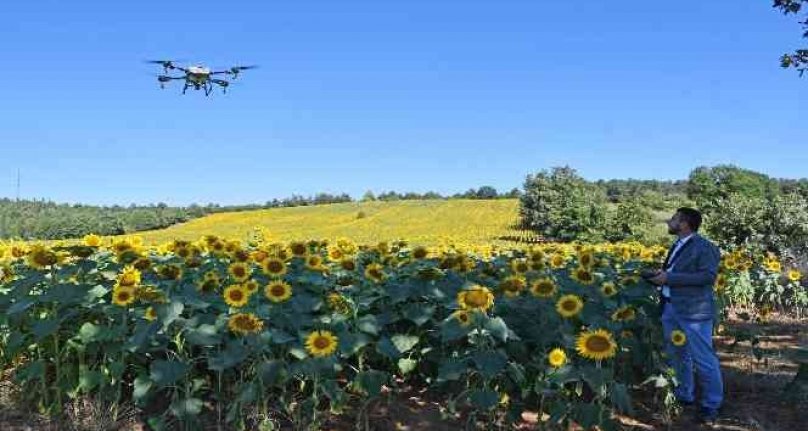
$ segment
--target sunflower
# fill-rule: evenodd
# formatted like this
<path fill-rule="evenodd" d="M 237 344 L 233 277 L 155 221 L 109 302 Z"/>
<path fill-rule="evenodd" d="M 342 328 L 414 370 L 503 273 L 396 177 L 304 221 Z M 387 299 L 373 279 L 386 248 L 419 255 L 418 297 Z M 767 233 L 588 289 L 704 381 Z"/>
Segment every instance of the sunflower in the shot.
<path fill-rule="evenodd" d="M 146 256 L 141 256 L 135 260 L 132 264 L 134 268 L 140 271 L 147 271 L 151 269 L 152 263 L 150 258 Z"/>
<path fill-rule="evenodd" d="M 141 272 L 132 266 L 126 266 L 121 273 L 117 276 L 117 285 L 123 287 L 131 287 L 140 284 L 141 280 Z"/>
<path fill-rule="evenodd" d="M 312 254 L 305 257 L 305 265 L 307 269 L 320 272 L 326 269 L 323 265 L 323 259 L 320 255 L 316 254 Z"/>
<path fill-rule="evenodd" d="M 205 273 L 202 279 L 197 283 L 197 287 L 199 291 L 207 293 L 213 292 L 217 290 L 221 284 L 221 280 L 219 274 L 215 271 L 212 270 Z"/>
<path fill-rule="evenodd" d="M 548 278 L 544 278 L 536 280 L 532 283 L 530 289 L 533 296 L 541 298 L 549 298 L 553 297 L 556 293 L 558 289 L 556 283 L 552 279 Z"/>
<path fill-rule="evenodd" d="M 472 316 L 470 310 L 461 309 L 456 311 L 452 313 L 451 317 L 455 319 L 461 326 L 468 326 L 471 322 Z"/>
<path fill-rule="evenodd" d="M 99 235 L 93 234 L 89 234 L 83 237 L 83 244 L 89 247 L 91 247 L 95 248 L 100 247 L 102 243 L 102 239 Z"/>
<path fill-rule="evenodd" d="M 145 311 L 143 317 L 144 319 L 148 321 L 152 321 L 156 320 L 157 316 L 157 314 L 155 310 L 152 306 L 149 306 Z"/>
<path fill-rule="evenodd" d="M 248 335 L 248 334 L 260 332 L 263 328 L 264 323 L 258 317 L 251 313 L 237 313 L 230 316 L 228 320 L 228 328 L 234 333 L 240 335 Z"/>
<path fill-rule="evenodd" d="M 251 261 L 252 257 L 251 253 L 249 251 L 242 249 L 237 249 L 231 253 L 232 258 L 236 261 L 239 262 L 246 263 Z"/>
<path fill-rule="evenodd" d="M 252 279 L 247 281 L 242 284 L 244 287 L 249 293 L 251 295 L 257 291 L 259 287 L 259 283 L 255 280 Z"/>
<path fill-rule="evenodd" d="M 354 271 L 356 268 L 356 262 L 354 258 L 350 257 L 346 257 L 341 260 L 340 261 L 340 267 L 345 270 L 348 271 Z"/>
<path fill-rule="evenodd" d="M 499 287 L 506 297 L 512 298 L 520 295 L 522 291 L 526 288 L 527 283 L 524 277 L 520 276 L 508 276 L 500 283 Z"/>
<path fill-rule="evenodd" d="M 259 264 L 263 264 L 263 263 L 269 256 L 268 252 L 264 250 L 255 250 L 250 254 L 250 258 L 254 261 Z"/>
<path fill-rule="evenodd" d="M 113 294 L 112 302 L 116 305 L 123 307 L 131 305 L 136 299 L 136 291 L 134 287 L 128 287 L 120 286 L 113 289 Z"/>
<path fill-rule="evenodd" d="M 609 331 L 601 329 L 583 332 L 577 337 L 576 344 L 576 349 L 579 355 L 585 358 L 593 360 L 601 360 L 610 358 L 616 355 L 617 345 Z"/>
<path fill-rule="evenodd" d="M 528 264 L 527 260 L 523 259 L 512 259 L 509 264 L 511 271 L 517 274 L 524 274 L 530 269 L 530 265 Z"/>
<path fill-rule="evenodd" d="M 276 257 L 270 257 L 265 260 L 262 267 L 265 273 L 272 276 L 280 277 L 286 274 L 287 270 L 286 264 L 284 260 L 280 258 Z"/>
<path fill-rule="evenodd" d="M 595 280 L 594 274 L 592 272 L 588 267 L 579 266 L 573 270 L 571 278 L 581 284 L 586 285 L 591 285 Z"/>
<path fill-rule="evenodd" d="M 776 260 L 770 260 L 766 265 L 766 269 L 771 272 L 774 273 L 778 273 L 782 271 L 782 266 L 780 262 Z"/>
<path fill-rule="evenodd" d="M 57 263 L 58 259 L 57 255 L 47 247 L 39 244 L 34 244 L 29 248 L 26 260 L 29 266 L 36 269 L 43 269 Z"/>
<path fill-rule="evenodd" d="M 457 295 L 457 302 L 462 309 L 483 311 L 484 312 L 493 306 L 494 300 L 494 296 L 489 289 L 483 286 L 475 285 L 467 289 L 460 291 Z"/>
<path fill-rule="evenodd" d="M 716 279 L 714 287 L 717 292 L 721 292 L 726 288 L 727 284 L 727 276 L 723 273 L 719 273 L 716 278 Z"/>
<path fill-rule="evenodd" d="M 602 294 L 606 297 L 611 297 L 617 294 L 618 290 L 614 282 L 606 282 L 604 283 L 603 283 L 600 290 Z"/>
<path fill-rule="evenodd" d="M 283 302 L 289 299 L 292 295 L 292 286 L 285 282 L 280 280 L 276 280 L 271 282 L 265 286 L 264 291 L 266 298 L 275 303 Z"/>
<path fill-rule="evenodd" d="M 582 299 L 578 296 L 574 294 L 568 294 L 563 296 L 557 301 L 556 305 L 556 309 L 559 314 L 565 318 L 569 318 L 577 315 L 582 309 L 584 305 Z"/>
<path fill-rule="evenodd" d="M 618 321 L 622 322 L 634 320 L 636 316 L 636 312 L 632 306 L 622 306 L 612 313 L 611 319 L 614 321 Z"/>
<path fill-rule="evenodd" d="M 429 251 L 426 247 L 422 246 L 418 246 L 413 249 L 412 253 L 412 257 L 419 260 L 427 258 L 429 255 Z"/>
<path fill-rule="evenodd" d="M 160 266 L 157 270 L 159 276 L 165 279 L 172 280 L 176 280 L 182 277 L 183 272 L 182 268 L 178 265 L 174 264 L 168 264 Z"/>
<path fill-rule="evenodd" d="M 308 252 L 308 248 L 306 242 L 295 241 L 290 243 L 288 247 L 292 254 L 296 257 L 305 257 Z"/>
<path fill-rule="evenodd" d="M 364 273 L 365 277 L 377 283 L 380 283 L 386 279 L 386 275 L 383 271 L 383 266 L 377 263 L 372 263 L 366 267 Z"/>
<path fill-rule="evenodd" d="M 671 341 L 674 345 L 679 347 L 683 346 L 686 342 L 687 341 L 686 336 L 684 332 L 678 329 L 672 331 L 670 337 Z"/>
<path fill-rule="evenodd" d="M 547 359 L 550 366 L 554 368 L 559 368 L 565 365 L 567 361 L 567 357 L 565 351 L 560 348 L 555 348 L 550 351 Z"/>
<path fill-rule="evenodd" d="M 788 279 L 792 282 L 798 282 L 801 280 L 802 276 L 801 272 L 796 269 L 792 269 L 788 271 L 787 275 Z"/>
<path fill-rule="evenodd" d="M 247 304 L 249 300 L 250 296 L 249 292 L 243 286 L 238 284 L 234 284 L 227 287 L 223 294 L 224 299 L 227 304 L 232 307 L 241 307 Z"/>
<path fill-rule="evenodd" d="M 595 259 L 593 251 L 594 250 L 588 249 L 586 250 L 582 250 L 578 255 L 578 262 L 579 266 L 586 268 L 591 268 L 595 262 Z"/>
<path fill-rule="evenodd" d="M 166 302 L 166 298 L 165 293 L 161 291 L 158 287 L 154 286 L 150 286 L 138 286 L 134 287 L 136 299 L 141 300 L 147 302 L 162 303 Z"/>
<path fill-rule="evenodd" d="M 243 282 L 249 278 L 251 274 L 251 270 L 249 266 L 242 262 L 235 262 L 228 267 L 228 272 L 233 279 L 237 282 Z"/>
<path fill-rule="evenodd" d="M 339 314 L 348 315 L 351 311 L 350 302 L 342 295 L 335 292 L 329 293 L 326 300 L 328 305 L 331 310 Z"/>
<path fill-rule="evenodd" d="M 305 343 L 306 349 L 310 355 L 317 357 L 323 357 L 328 356 L 334 353 L 338 345 L 338 339 L 332 332 L 325 330 L 312 331 L 306 338 Z"/>
<path fill-rule="evenodd" d="M 334 261 L 340 261 L 345 257 L 345 253 L 338 246 L 334 245 L 333 245 L 329 247 L 327 253 L 329 260 Z"/>
<path fill-rule="evenodd" d="M 554 253 L 550 259 L 550 266 L 554 269 L 559 269 L 563 268 L 566 264 L 566 259 L 564 255 L 559 253 Z"/>

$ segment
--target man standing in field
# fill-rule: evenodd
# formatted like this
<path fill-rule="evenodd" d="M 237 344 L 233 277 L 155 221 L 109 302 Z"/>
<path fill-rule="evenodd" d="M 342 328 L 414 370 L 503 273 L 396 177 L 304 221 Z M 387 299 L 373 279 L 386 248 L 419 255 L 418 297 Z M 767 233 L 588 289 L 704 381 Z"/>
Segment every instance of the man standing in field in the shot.
<path fill-rule="evenodd" d="M 691 208 L 679 208 L 667 223 L 670 234 L 677 236 L 677 240 L 670 249 L 663 266 L 649 281 L 657 286 L 660 293 L 663 332 L 665 339 L 665 348 L 671 365 L 675 371 L 679 385 L 676 389 L 676 395 L 680 403 L 686 405 L 694 405 L 694 367 L 700 389 L 700 418 L 703 423 L 711 425 L 715 423 L 723 398 L 723 386 L 719 361 L 713 347 L 712 339 L 715 311 L 715 301 L 713 291 L 720 261 L 720 251 L 715 245 L 697 233 L 702 221 L 700 212 Z"/>

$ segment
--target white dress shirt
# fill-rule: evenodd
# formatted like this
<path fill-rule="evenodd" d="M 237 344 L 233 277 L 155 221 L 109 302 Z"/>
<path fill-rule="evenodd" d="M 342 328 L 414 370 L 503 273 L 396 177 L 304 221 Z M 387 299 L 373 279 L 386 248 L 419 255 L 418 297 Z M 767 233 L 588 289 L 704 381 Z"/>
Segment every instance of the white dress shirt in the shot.
<path fill-rule="evenodd" d="M 685 244 L 693 235 L 692 233 L 684 238 L 679 239 L 671 254 L 671 258 L 665 270 L 667 272 L 671 271 L 675 265 L 675 263 L 679 256 L 677 255 L 680 250 Z M 663 285 L 661 293 L 663 297 L 670 298 L 670 289 L 668 285 Z"/>

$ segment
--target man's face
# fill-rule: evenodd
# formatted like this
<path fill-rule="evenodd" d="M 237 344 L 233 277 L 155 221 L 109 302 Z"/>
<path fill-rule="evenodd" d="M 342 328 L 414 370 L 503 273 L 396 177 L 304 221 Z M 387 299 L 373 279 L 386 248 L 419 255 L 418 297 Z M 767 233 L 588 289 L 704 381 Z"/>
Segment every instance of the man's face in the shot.
<path fill-rule="evenodd" d="M 669 234 L 673 235 L 677 235 L 682 232 L 684 223 L 681 219 L 681 215 L 679 213 L 675 213 L 667 222 Z"/>

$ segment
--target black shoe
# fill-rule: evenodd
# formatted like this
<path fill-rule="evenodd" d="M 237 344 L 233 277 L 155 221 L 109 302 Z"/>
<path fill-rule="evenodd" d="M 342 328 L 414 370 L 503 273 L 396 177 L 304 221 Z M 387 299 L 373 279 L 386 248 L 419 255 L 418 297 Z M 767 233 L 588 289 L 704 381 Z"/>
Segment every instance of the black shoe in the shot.
<path fill-rule="evenodd" d="M 700 408 L 699 422 L 704 425 L 711 426 L 716 425 L 718 418 L 718 410 L 704 407 Z"/>

